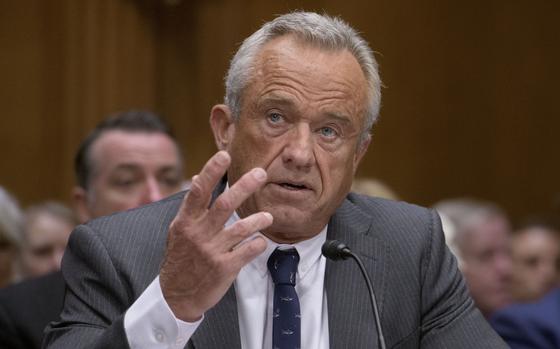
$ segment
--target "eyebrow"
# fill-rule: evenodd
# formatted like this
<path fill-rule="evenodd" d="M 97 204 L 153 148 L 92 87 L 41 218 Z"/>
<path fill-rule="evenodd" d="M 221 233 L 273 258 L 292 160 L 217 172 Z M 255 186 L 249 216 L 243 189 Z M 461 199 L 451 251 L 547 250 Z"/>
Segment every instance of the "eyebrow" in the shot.
<path fill-rule="evenodd" d="M 295 110 L 295 104 L 291 98 L 284 97 L 274 93 L 272 93 L 268 96 L 267 96 L 257 103 L 258 107 L 266 106 L 268 104 L 279 104 L 290 108 Z M 334 112 L 327 112 L 323 114 L 331 119 L 335 119 L 344 124 L 351 124 L 351 120 L 347 115 Z"/>
<path fill-rule="evenodd" d="M 120 164 L 113 168 L 113 171 L 133 171 L 137 170 L 141 168 L 141 166 L 136 164 L 130 163 L 122 163 L 124 164 Z"/>
<path fill-rule="evenodd" d="M 346 125 L 350 125 L 352 124 L 350 118 L 347 116 L 343 114 L 333 113 L 334 112 L 330 112 L 326 113 L 327 117 L 331 119 L 335 119 L 342 123 Z"/>
<path fill-rule="evenodd" d="M 271 93 L 265 97 L 261 100 L 257 102 L 257 106 L 260 107 L 264 105 L 271 104 L 278 104 L 292 108 L 294 108 L 295 104 L 292 98 L 289 98 L 281 96 L 275 93 Z"/>
<path fill-rule="evenodd" d="M 124 163 L 116 166 L 111 172 L 128 171 L 137 171 L 142 170 L 142 166 L 137 164 L 129 163 Z M 166 172 L 171 171 L 180 170 L 180 166 L 178 166 L 173 164 L 169 164 L 161 167 L 157 168 L 157 172 Z"/>

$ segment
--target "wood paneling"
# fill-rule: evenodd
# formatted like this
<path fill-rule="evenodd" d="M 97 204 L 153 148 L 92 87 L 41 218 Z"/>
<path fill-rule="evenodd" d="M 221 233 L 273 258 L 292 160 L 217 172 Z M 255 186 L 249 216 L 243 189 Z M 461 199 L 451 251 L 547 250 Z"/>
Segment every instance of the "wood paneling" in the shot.
<path fill-rule="evenodd" d="M 25 204 L 50 198 L 68 200 L 73 181 L 72 164 L 74 153 L 81 139 L 102 119 L 109 113 L 130 108 L 155 108 L 155 19 L 153 14 L 146 15 L 135 2 L 110 0 L 88 1 L 5 1 L 0 3 L 0 21 L 2 25 L 0 48 L 3 56 L 0 71 L 6 82 L 0 91 L 0 97 L 4 110 L 0 127 L 2 162 L 0 183 L 11 191 Z"/>
<path fill-rule="evenodd" d="M 532 212 L 557 209 L 560 199 L 558 154 L 560 145 L 557 134 L 560 129 L 555 96 L 560 75 L 560 33 L 557 28 L 560 6 L 559 2 L 475 1 L 464 2 L 432 1 L 283 1 L 279 2 L 218 0 L 198 1 L 130 0 L 54 1 L 4 1 L 0 3 L 0 74 L 5 77 L 0 92 L 3 111 L 0 132 L 2 159 L 0 182 L 26 203 L 52 197 L 65 199 L 72 184 L 71 159 L 81 137 L 107 113 L 132 107 L 156 109 L 170 120 L 185 149 L 188 175 L 194 174 L 215 149 L 208 125 L 209 109 L 223 99 L 223 77 L 231 56 L 240 42 L 263 22 L 292 9 L 317 10 L 341 16 L 363 33 L 378 55 L 385 86 L 381 119 L 375 129 L 373 143 L 360 169 L 360 175 L 376 176 L 386 182 L 406 200 L 425 205 L 447 197 L 469 195 L 496 201 L 517 218 Z"/>

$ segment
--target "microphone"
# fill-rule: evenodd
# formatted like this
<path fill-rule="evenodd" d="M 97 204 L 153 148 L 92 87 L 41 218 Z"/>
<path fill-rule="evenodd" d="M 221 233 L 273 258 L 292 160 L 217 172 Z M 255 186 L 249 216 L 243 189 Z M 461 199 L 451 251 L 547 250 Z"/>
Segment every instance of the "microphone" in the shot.
<path fill-rule="evenodd" d="M 381 349 L 386 349 L 385 341 L 382 330 L 378 311 L 374 292 L 371 281 L 360 258 L 355 254 L 343 243 L 337 240 L 326 240 L 322 247 L 322 253 L 325 257 L 334 261 L 343 260 L 351 258 L 357 263 L 366 283 L 370 296 L 370 301 L 374 315 L 376 328 L 378 335 L 378 344 Z"/>
<path fill-rule="evenodd" d="M 337 240 L 326 240 L 322 246 L 322 253 L 325 257 L 335 261 L 343 259 L 346 259 L 351 256 L 352 253 L 348 247 L 343 243 Z"/>

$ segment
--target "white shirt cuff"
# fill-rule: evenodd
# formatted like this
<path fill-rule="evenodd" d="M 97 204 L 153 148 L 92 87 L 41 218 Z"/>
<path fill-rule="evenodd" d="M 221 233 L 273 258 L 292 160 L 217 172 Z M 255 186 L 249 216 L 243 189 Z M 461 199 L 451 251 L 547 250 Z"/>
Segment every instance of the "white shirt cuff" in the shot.
<path fill-rule="evenodd" d="M 183 348 L 201 323 L 203 318 L 193 323 L 185 322 L 176 318 L 164 298 L 159 281 L 159 274 L 154 280 L 126 312 L 124 318 L 124 328 L 129 344 L 132 349 L 154 348 L 168 349 Z"/>

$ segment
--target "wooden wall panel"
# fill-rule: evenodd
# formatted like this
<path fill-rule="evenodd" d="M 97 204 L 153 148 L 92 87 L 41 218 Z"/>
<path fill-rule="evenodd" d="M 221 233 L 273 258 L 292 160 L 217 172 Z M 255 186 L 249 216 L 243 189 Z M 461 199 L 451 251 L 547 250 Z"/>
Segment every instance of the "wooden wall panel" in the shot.
<path fill-rule="evenodd" d="M 94 1 L 59 0 L 55 1 L 5 1 L 0 3 L 0 21 L 2 26 L 0 48 L 3 57 L 0 72 L 6 82 L 0 91 L 0 96 L 4 111 L 1 119 L 0 136 L 3 162 L 0 174 L 0 183 L 17 196 L 25 204 L 51 198 L 67 201 L 74 182 L 72 168 L 73 156 L 80 141 L 98 121 L 114 111 L 132 108 L 155 108 L 155 45 L 154 14 L 146 15 L 135 2 L 106 0 Z"/>
<path fill-rule="evenodd" d="M 0 127 L 0 149 L 2 156 L 0 175 L 0 185 L 5 186 L 24 202 L 32 198 L 47 197 L 61 191 L 61 183 L 52 175 L 61 164 L 61 160 L 58 156 L 63 138 L 61 131 L 61 118 L 48 112 L 56 107 L 57 92 L 60 86 L 52 73 L 58 69 L 56 56 L 51 49 L 51 40 L 50 21 L 44 17 L 45 6 L 39 2 L 13 2 L 1 2 L 0 17 L 0 50 L 1 54 L 0 74 L 3 82 L 0 86 L 2 111 Z"/>
<path fill-rule="evenodd" d="M 185 149 L 188 175 L 194 174 L 215 150 L 208 123 L 210 107 L 223 99 L 223 76 L 232 55 L 242 40 L 274 15 L 294 9 L 315 10 L 341 16 L 361 31 L 377 53 L 385 86 L 381 119 L 374 131 L 374 141 L 358 173 L 383 179 L 406 200 L 425 205 L 450 196 L 470 195 L 496 201 L 516 218 L 531 212 L 559 209 L 560 199 L 558 154 L 560 121 L 556 116 L 556 86 L 560 78 L 560 39 L 556 21 L 560 14 L 560 2 L 481 1 L 455 2 L 433 0 L 426 2 L 409 1 L 321 0 L 295 1 L 219 0 L 193 1 L 145 0 L 53 1 L 40 2 L 0 2 L 0 51 L 0 72 L 7 82 L 0 87 L 0 96 L 4 110 L 0 138 L 3 162 L 0 180 L 26 203 L 48 197 L 64 198 L 73 182 L 69 163 L 80 138 L 108 112 L 132 107 L 153 108 L 170 119 Z"/>

